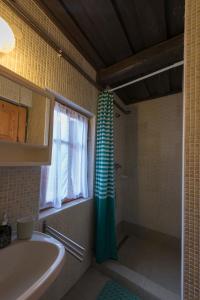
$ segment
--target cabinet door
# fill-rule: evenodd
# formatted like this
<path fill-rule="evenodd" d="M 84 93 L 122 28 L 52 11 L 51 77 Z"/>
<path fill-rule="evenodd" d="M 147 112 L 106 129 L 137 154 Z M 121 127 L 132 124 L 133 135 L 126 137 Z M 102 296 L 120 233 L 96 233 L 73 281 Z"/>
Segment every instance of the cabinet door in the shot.
<path fill-rule="evenodd" d="M 24 107 L 20 107 L 18 108 L 19 114 L 18 131 L 18 142 L 24 143 L 25 142 L 26 134 L 26 130 L 27 114 L 27 109 Z"/>
<path fill-rule="evenodd" d="M 0 95 L 1 97 L 6 99 L 12 102 L 19 103 L 20 93 L 20 85 L 2 76 L 0 76 Z"/>
<path fill-rule="evenodd" d="M 18 125 L 18 106 L 8 103 L 4 101 L 0 100 L 0 139 L 2 140 L 17 141 Z"/>
<path fill-rule="evenodd" d="M 26 88 L 22 86 L 20 88 L 20 104 L 21 104 L 27 107 L 31 107 L 32 105 L 32 92 L 31 90 Z"/>
<path fill-rule="evenodd" d="M 28 117 L 27 134 L 27 138 L 26 142 L 29 144 L 41 146 L 48 146 L 49 130 L 50 106 L 50 100 L 47 98 L 41 95 L 34 93 L 33 94 L 32 103 L 32 107 L 28 109 Z"/>

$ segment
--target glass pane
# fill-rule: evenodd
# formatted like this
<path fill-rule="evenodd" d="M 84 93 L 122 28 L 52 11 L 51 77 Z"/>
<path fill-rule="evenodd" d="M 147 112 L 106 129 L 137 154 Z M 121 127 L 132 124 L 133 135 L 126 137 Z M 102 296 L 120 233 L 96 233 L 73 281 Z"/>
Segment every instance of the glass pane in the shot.
<path fill-rule="evenodd" d="M 52 202 L 58 208 L 63 199 L 67 198 L 71 199 L 81 196 L 86 197 L 88 196 L 87 175 L 87 140 L 88 120 L 84 117 L 75 112 L 72 111 L 62 105 L 56 104 L 54 112 L 53 146 L 52 153 L 52 163 L 50 167 L 48 167 L 47 178 L 45 203 Z"/>

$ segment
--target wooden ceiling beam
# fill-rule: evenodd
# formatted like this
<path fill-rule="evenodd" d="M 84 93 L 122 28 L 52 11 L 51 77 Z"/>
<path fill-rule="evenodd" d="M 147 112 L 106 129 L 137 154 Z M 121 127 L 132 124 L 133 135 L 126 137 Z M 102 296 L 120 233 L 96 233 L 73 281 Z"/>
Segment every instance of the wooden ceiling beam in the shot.
<path fill-rule="evenodd" d="M 108 67 L 101 69 L 98 73 L 98 79 L 101 84 L 106 85 L 114 86 L 119 83 L 127 81 L 141 75 L 145 75 L 183 59 L 184 35 L 180 33 L 180 35 L 146 49 L 122 61 Z"/>

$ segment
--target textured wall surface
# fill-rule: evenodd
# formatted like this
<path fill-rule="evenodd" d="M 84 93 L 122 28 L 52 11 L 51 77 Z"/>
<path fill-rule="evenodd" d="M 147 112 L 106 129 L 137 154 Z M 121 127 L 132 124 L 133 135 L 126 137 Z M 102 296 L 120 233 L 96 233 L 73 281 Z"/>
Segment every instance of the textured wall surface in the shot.
<path fill-rule="evenodd" d="M 200 236 L 200 206 L 199 202 L 200 188 L 200 110 L 200 0 L 186 0 L 185 31 L 185 74 L 184 89 L 185 131 L 184 141 L 185 139 L 184 172 L 184 245 L 184 300 L 196 300 L 200 299 L 200 244 L 199 240 Z"/>
<path fill-rule="evenodd" d="M 16 47 L 10 54 L 0 54 L 0 64 L 15 72 L 30 81 L 43 88 L 48 87 L 89 110 L 94 113 L 96 112 L 96 108 L 97 90 L 67 62 L 56 53 L 49 45 L 18 17 L 1 1 L 0 4 L 0 8 L 1 16 L 10 24 L 14 31 L 16 39 Z M 23 0 L 18 1 L 27 12 L 38 22 L 39 26 L 45 30 L 58 44 L 63 49 L 91 76 L 95 79 L 95 71 L 85 60 L 72 45 L 38 7 L 32 0 Z"/>
<path fill-rule="evenodd" d="M 127 117 L 126 130 L 126 144 L 125 146 L 126 160 L 125 173 L 129 177 L 125 179 L 124 208 L 124 220 L 167 234 L 177 237 L 181 237 L 181 192 L 182 144 L 182 93 L 170 96 L 139 103 L 131 106 L 132 113 Z"/>
<path fill-rule="evenodd" d="M 98 91 L 81 75 L 68 63 L 63 59 L 58 57 L 58 54 L 49 46 L 29 27 L 17 16 L 0 0 L 0 15 L 9 22 L 15 32 L 16 42 L 16 48 L 10 54 L 4 55 L 0 54 L 0 64 L 18 74 L 42 88 L 50 88 L 70 100 L 74 102 L 95 114 L 96 113 L 97 95 Z M 59 299 L 76 281 L 88 267 L 91 262 L 91 255 L 93 228 L 93 201 L 91 200 L 67 209 L 52 217 L 47 218 L 49 223 L 53 225 L 61 231 L 68 234 L 73 239 L 82 244 L 87 248 L 87 253 L 84 262 L 81 264 L 68 255 L 65 266 L 61 275 L 48 295 L 44 295 L 44 299 L 53 300 Z M 39 202 L 40 167 L 25 167 L 21 168 L 0 168 L 0 221 L 3 212 L 7 212 L 10 222 L 15 226 L 17 218 L 29 215 L 38 216 Z M 95 79 L 96 75 L 95 71 L 55 26 L 37 6 L 32 0 L 18 0 L 23 7 L 38 23 L 52 37 L 89 75 Z M 41 228 L 38 223 L 36 228 Z"/>
<path fill-rule="evenodd" d="M 116 181 L 116 223 L 119 224 L 123 219 L 124 218 L 123 214 L 124 200 L 125 202 L 124 193 L 124 177 L 123 179 L 125 168 L 125 153 L 124 149 L 125 141 L 125 124 L 127 115 L 123 114 L 119 109 L 115 107 L 114 110 L 114 133 L 115 155 L 115 163 L 119 165 L 117 169 L 116 167 L 115 173 Z"/>
<path fill-rule="evenodd" d="M 21 217 L 30 216 L 37 217 L 38 211 L 39 188 L 40 182 L 40 167 L 1 167 L 0 170 L 0 222 L 4 212 L 8 214 L 9 218 L 9 222 L 15 227 L 17 219 Z"/>

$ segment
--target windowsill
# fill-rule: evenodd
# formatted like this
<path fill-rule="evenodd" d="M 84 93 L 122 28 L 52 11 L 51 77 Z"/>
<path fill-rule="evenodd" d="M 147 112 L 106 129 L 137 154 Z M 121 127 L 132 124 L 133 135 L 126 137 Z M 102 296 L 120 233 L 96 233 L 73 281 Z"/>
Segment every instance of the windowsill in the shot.
<path fill-rule="evenodd" d="M 62 204 L 62 207 L 60 208 L 50 208 L 43 211 L 39 212 L 39 218 L 37 219 L 42 220 L 52 215 L 58 214 L 58 213 L 67 209 L 71 207 L 79 205 L 85 202 L 89 201 L 93 199 L 93 197 L 88 197 L 90 198 L 82 198 L 75 200 Z"/>

